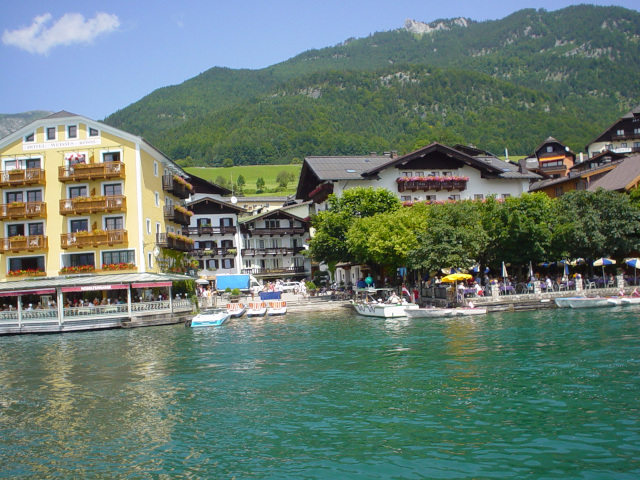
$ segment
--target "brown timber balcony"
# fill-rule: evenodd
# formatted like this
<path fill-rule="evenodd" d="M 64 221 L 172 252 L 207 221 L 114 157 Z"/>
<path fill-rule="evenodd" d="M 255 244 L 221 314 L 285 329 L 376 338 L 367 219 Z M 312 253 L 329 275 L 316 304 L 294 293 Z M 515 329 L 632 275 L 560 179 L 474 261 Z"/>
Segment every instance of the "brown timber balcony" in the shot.
<path fill-rule="evenodd" d="M 315 203 L 320 203 L 324 202 L 333 191 L 334 188 L 332 183 L 325 183 L 318 186 L 309 193 L 309 198 Z"/>
<path fill-rule="evenodd" d="M 159 247 L 167 248 L 178 251 L 189 252 L 193 251 L 194 242 L 189 238 L 179 234 L 169 233 L 156 233 L 156 242 Z"/>
<path fill-rule="evenodd" d="M 192 255 L 201 257 L 208 256 L 224 256 L 235 255 L 238 250 L 234 247 L 229 247 L 227 248 L 202 248 L 192 249 L 191 252 Z"/>
<path fill-rule="evenodd" d="M 61 248 L 65 249 L 75 247 L 79 248 L 88 247 L 96 247 L 102 245 L 109 245 L 124 244 L 128 243 L 128 236 L 126 230 L 108 230 L 104 231 L 100 230 L 94 230 L 92 231 L 82 231 L 65 234 L 61 234 Z"/>
<path fill-rule="evenodd" d="M 199 226 L 197 227 L 189 227 L 182 230 L 185 235 L 215 235 L 234 234 L 238 231 L 236 226 L 221 226 L 217 227 L 209 226 Z"/>
<path fill-rule="evenodd" d="M 253 228 L 249 227 L 248 232 L 253 235 L 264 236 L 273 236 L 296 235 L 301 235 L 305 234 L 308 230 L 304 227 L 295 227 L 273 228 Z"/>
<path fill-rule="evenodd" d="M 435 177 L 431 179 L 427 177 L 423 179 L 416 180 L 408 178 L 401 178 L 403 177 L 397 179 L 398 189 L 399 192 L 410 191 L 428 191 L 433 190 L 437 191 L 444 190 L 457 190 L 462 191 L 466 189 L 468 180 L 468 177 Z"/>
<path fill-rule="evenodd" d="M 126 197 L 122 195 L 114 195 L 111 196 L 76 197 L 71 199 L 66 199 L 60 200 L 60 215 L 75 214 L 81 214 L 101 212 L 126 211 Z"/>
<path fill-rule="evenodd" d="M 246 268 L 242 269 L 242 274 L 252 274 L 256 276 L 275 275 L 282 275 L 301 274 L 305 273 L 305 266 L 290 266 L 292 267 L 276 268 L 269 269 L 261 268 Z"/>
<path fill-rule="evenodd" d="M 164 205 L 164 218 L 175 222 L 184 226 L 189 225 L 191 215 L 188 213 L 189 211 L 183 207 L 175 205 Z"/>
<path fill-rule="evenodd" d="M 242 256 L 264 256 L 289 255 L 293 255 L 298 253 L 304 249 L 301 247 L 296 247 L 292 248 L 288 247 L 284 247 L 280 248 L 264 248 L 242 249 Z"/>
<path fill-rule="evenodd" d="M 77 164 L 70 167 L 59 166 L 58 178 L 60 182 L 76 181 L 83 180 L 125 178 L 125 165 L 120 162 L 105 162 L 101 163 Z"/>
<path fill-rule="evenodd" d="M 182 178 L 177 175 L 165 175 L 162 177 L 163 189 L 168 192 L 171 193 L 179 198 L 184 199 L 188 198 L 194 191 L 192 185 Z"/>
<path fill-rule="evenodd" d="M 32 218 L 44 216 L 46 215 L 46 203 L 38 201 L 36 202 L 13 202 L 9 204 L 0 204 L 0 220 L 8 220 L 24 218 Z"/>
<path fill-rule="evenodd" d="M 46 185 L 44 169 L 36 168 L 29 168 L 27 169 L 16 169 L 0 172 L 0 187 L 27 185 L 36 185 L 34 184 Z"/>
<path fill-rule="evenodd" d="M 31 236 L 15 236 L 0 239 L 0 252 L 4 253 L 9 252 L 21 252 L 28 251 L 43 250 L 48 248 L 48 240 L 46 236 L 40 235 L 33 235 Z"/>

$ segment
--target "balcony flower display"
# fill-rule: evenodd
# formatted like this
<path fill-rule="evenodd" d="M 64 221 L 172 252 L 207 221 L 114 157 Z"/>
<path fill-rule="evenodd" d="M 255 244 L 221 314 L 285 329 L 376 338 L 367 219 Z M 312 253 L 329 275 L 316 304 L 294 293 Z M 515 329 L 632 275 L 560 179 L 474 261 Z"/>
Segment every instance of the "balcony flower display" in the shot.
<path fill-rule="evenodd" d="M 59 272 L 60 274 L 71 273 L 69 274 L 81 273 L 85 273 L 92 272 L 96 269 L 94 265 L 82 265 L 80 266 L 75 266 L 63 267 Z"/>
<path fill-rule="evenodd" d="M 23 269 L 21 270 L 13 270 L 8 272 L 8 276 L 12 277 L 19 276 L 38 276 L 45 275 L 45 272 L 43 270 L 35 269 Z"/>
<path fill-rule="evenodd" d="M 175 175 L 172 176 L 173 180 L 182 185 L 188 190 L 192 190 L 193 188 L 193 186 L 184 179 L 178 175 L 173 174 Z"/>
<path fill-rule="evenodd" d="M 194 244 L 195 240 L 186 236 L 179 234 L 171 232 L 167 232 L 167 237 L 172 239 L 175 240 L 181 241 L 188 244 Z"/>
<path fill-rule="evenodd" d="M 411 182 L 438 182 L 442 183 L 451 182 L 465 182 L 469 181 L 469 177 L 465 176 L 424 176 L 408 177 L 400 177 L 396 179 L 396 183 Z"/>
<path fill-rule="evenodd" d="M 110 271 L 127 270 L 133 269 L 137 267 L 136 266 L 135 263 L 128 263 L 120 262 L 122 263 L 112 264 L 102 264 L 102 270 Z"/>
<path fill-rule="evenodd" d="M 191 211 L 179 205 L 174 205 L 174 209 L 179 212 L 180 212 L 189 217 L 193 216 L 194 213 Z"/>
<path fill-rule="evenodd" d="M 469 177 L 463 176 L 423 176 L 405 177 L 398 177 L 396 180 L 400 192 L 407 190 L 413 191 L 420 190 L 426 191 L 431 190 L 465 190 L 469 179 Z"/>

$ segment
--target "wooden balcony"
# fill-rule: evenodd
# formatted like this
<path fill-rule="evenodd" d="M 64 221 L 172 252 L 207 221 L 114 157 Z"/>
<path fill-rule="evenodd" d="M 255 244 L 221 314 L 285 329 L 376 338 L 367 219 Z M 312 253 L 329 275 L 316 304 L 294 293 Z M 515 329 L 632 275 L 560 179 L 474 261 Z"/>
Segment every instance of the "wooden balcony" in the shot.
<path fill-rule="evenodd" d="M 184 199 L 188 198 L 194 191 L 192 185 L 187 182 L 187 181 L 176 175 L 165 175 L 162 177 L 163 189 L 179 198 Z"/>
<path fill-rule="evenodd" d="M 324 202 L 333 191 L 334 188 L 332 183 L 325 183 L 318 186 L 313 190 L 309 194 L 309 198 L 315 203 L 320 203 Z"/>
<path fill-rule="evenodd" d="M 242 249 L 242 257 L 259 256 L 278 256 L 276 255 L 285 256 L 294 255 L 298 253 L 304 249 L 301 247 L 281 247 L 277 248 L 256 248 Z"/>
<path fill-rule="evenodd" d="M 197 227 L 189 227 L 183 229 L 183 233 L 190 236 L 203 235 L 217 235 L 234 234 L 238 231 L 236 226 L 221 226 L 217 227 L 209 226 L 199 226 Z"/>
<path fill-rule="evenodd" d="M 34 235 L 32 236 L 17 236 L 4 238 L 0 238 L 0 253 L 12 252 L 15 253 L 27 251 L 32 252 L 32 251 L 48 249 L 48 237 L 41 235 Z"/>
<path fill-rule="evenodd" d="M 111 212 L 118 211 L 122 212 L 126 211 L 126 197 L 122 195 L 116 195 L 112 196 L 84 197 L 76 197 L 72 199 L 68 199 L 60 200 L 60 215 L 77 214 L 83 214 L 101 212 Z"/>
<path fill-rule="evenodd" d="M 46 216 L 46 202 L 14 202 L 10 204 L 0 204 L 0 220 L 9 220 L 25 218 L 34 218 Z"/>
<path fill-rule="evenodd" d="M 444 179 L 436 180 L 397 180 L 398 188 L 398 192 L 411 191 L 428 191 L 433 190 L 437 191 L 444 190 L 457 190 L 462 191 L 466 189 L 467 185 L 467 181 L 465 180 L 448 179 L 445 176 Z"/>
<path fill-rule="evenodd" d="M 128 243 L 128 235 L 126 230 L 108 230 L 104 231 L 98 230 L 88 232 L 88 231 L 75 232 L 66 234 L 61 234 L 61 248 L 65 249 L 69 248 L 98 247 L 96 246 L 106 245 L 110 246 L 118 244 L 124 244 Z"/>
<path fill-rule="evenodd" d="M 259 268 L 246 268 L 242 269 L 242 274 L 251 274 L 256 276 L 277 275 L 289 275 L 302 274 L 306 273 L 304 266 L 290 266 L 292 267 L 274 268 L 269 269 Z"/>
<path fill-rule="evenodd" d="M 156 233 L 156 242 L 159 247 L 167 248 L 178 251 L 187 252 L 191 252 L 194 246 L 194 242 L 190 242 L 188 238 L 181 235 L 176 234 L 164 233 Z"/>
<path fill-rule="evenodd" d="M 29 168 L 27 169 L 16 169 L 0 172 L 0 187 L 30 185 L 46 185 L 44 170 L 39 168 Z"/>
<path fill-rule="evenodd" d="M 190 251 L 193 256 L 205 257 L 222 256 L 235 256 L 237 251 L 236 247 L 230 247 L 226 248 L 195 248 Z"/>
<path fill-rule="evenodd" d="M 125 178 L 125 164 L 120 162 L 106 162 L 102 163 L 76 164 L 68 168 L 63 166 L 59 167 L 58 180 L 62 182 L 85 180 Z"/>
<path fill-rule="evenodd" d="M 247 233 L 250 233 L 251 235 L 264 236 L 274 236 L 297 235 L 302 235 L 308 232 L 308 229 L 304 227 L 294 227 L 272 228 L 253 228 L 252 229 L 250 225 L 247 229 Z"/>
<path fill-rule="evenodd" d="M 191 215 L 187 214 L 182 208 L 175 205 L 164 205 L 164 218 L 184 226 L 188 226 L 190 222 Z"/>

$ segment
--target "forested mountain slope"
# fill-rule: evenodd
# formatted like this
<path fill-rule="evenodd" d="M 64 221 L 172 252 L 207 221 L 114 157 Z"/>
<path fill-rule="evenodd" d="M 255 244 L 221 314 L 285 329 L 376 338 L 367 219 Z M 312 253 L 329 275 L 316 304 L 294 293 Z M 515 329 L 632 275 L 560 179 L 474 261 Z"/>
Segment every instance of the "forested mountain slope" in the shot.
<path fill-rule="evenodd" d="M 553 12 L 527 9 L 497 21 L 475 22 L 468 19 L 440 20 L 422 27 L 440 28 L 424 34 L 415 33 L 415 26 L 350 40 L 333 47 L 305 52 L 287 61 L 261 70 L 235 70 L 216 67 L 177 86 L 160 89 L 105 119 L 107 123 L 142 136 L 175 159 L 189 158 L 187 164 L 218 165 L 227 157 L 237 164 L 281 163 L 313 154 L 351 154 L 387 150 L 407 151 L 430 140 L 467 142 L 500 154 L 505 147 L 513 154 L 528 154 L 550 134 L 577 151 L 621 115 L 640 102 L 640 13 L 623 8 L 580 5 Z"/>

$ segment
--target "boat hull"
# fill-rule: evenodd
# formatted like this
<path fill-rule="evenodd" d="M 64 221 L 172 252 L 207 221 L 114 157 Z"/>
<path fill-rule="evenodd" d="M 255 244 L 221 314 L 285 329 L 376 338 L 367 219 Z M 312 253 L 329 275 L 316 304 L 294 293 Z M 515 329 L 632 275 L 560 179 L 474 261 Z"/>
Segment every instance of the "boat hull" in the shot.
<path fill-rule="evenodd" d="M 234 303 L 232 304 L 227 304 L 227 311 L 231 317 L 236 318 L 238 318 L 245 314 L 246 310 L 245 306 L 242 304 L 238 304 Z"/>
<path fill-rule="evenodd" d="M 190 327 L 193 328 L 205 327 L 220 326 L 226 322 L 230 316 L 227 311 L 219 311 L 221 312 L 208 313 L 210 312 L 201 313 L 195 316 L 190 322 Z"/>
<path fill-rule="evenodd" d="M 271 316 L 284 315 L 287 313 L 287 309 L 286 302 L 282 301 L 271 301 L 273 302 L 268 302 L 267 315 Z"/>
<path fill-rule="evenodd" d="M 407 317 L 407 310 L 413 310 L 418 308 L 418 306 L 413 304 L 379 304 L 361 303 L 357 302 L 353 304 L 356 311 L 358 314 L 365 316 L 381 318 L 388 318 Z"/>
<path fill-rule="evenodd" d="M 420 308 L 418 309 L 407 310 L 406 314 L 410 318 L 436 318 L 451 317 L 472 316 L 483 315 L 487 313 L 487 308 Z"/>
<path fill-rule="evenodd" d="M 266 303 L 262 302 L 253 302 L 249 304 L 249 307 L 246 312 L 246 315 L 250 317 L 258 317 L 265 316 L 267 312 L 267 308 Z"/>
<path fill-rule="evenodd" d="M 622 304 L 621 299 L 617 298 L 609 297 L 563 297 L 559 298 L 555 298 L 554 301 L 559 308 L 591 308 L 613 306 Z"/>

